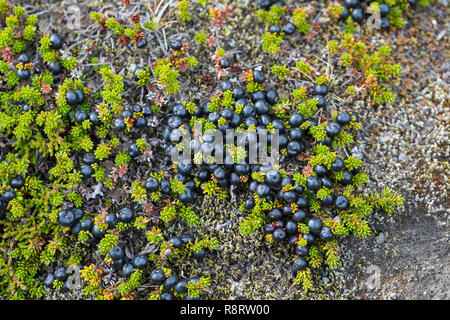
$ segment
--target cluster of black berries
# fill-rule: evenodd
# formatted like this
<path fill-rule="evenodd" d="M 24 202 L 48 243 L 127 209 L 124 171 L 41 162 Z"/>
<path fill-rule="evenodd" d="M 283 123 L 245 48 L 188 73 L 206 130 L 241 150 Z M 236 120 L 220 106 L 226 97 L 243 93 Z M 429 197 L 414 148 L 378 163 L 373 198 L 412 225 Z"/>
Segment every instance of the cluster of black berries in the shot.
<path fill-rule="evenodd" d="M 30 78 L 31 74 L 30 70 L 26 69 L 18 69 L 16 72 L 17 75 L 20 80 L 26 80 Z M 28 54 L 24 53 L 22 53 L 18 58 L 16 62 L 16 65 L 20 63 L 24 64 L 23 65 L 27 64 L 31 62 L 31 60 Z"/>
<path fill-rule="evenodd" d="M 65 227 L 71 227 L 71 233 L 76 236 L 81 230 L 90 231 L 94 237 L 87 240 L 88 243 L 95 244 L 99 242 L 105 235 L 105 231 L 103 231 L 94 223 L 90 217 L 85 217 L 85 213 L 81 209 L 77 208 L 70 209 L 64 209 L 59 212 L 58 216 L 58 220 L 59 224 Z M 117 216 L 115 213 L 108 213 L 105 217 L 105 221 L 109 228 L 114 228 L 119 221 L 126 223 L 133 221 L 135 216 L 133 209 L 127 207 L 123 207 Z"/>
<path fill-rule="evenodd" d="M 118 245 L 111 249 L 108 253 L 110 257 L 113 261 L 112 268 L 117 271 L 124 277 L 129 277 L 133 273 L 136 268 L 140 270 L 145 268 L 148 264 L 148 257 L 144 254 L 138 254 L 131 260 L 124 254 L 124 250 L 122 246 Z"/>
<path fill-rule="evenodd" d="M 44 286 L 48 287 L 49 288 L 53 288 L 53 284 L 55 280 L 57 280 L 63 282 L 63 284 L 60 289 L 61 293 L 66 293 L 70 290 L 68 282 L 69 273 L 67 269 L 63 266 L 59 266 L 55 268 L 53 273 L 49 272 L 43 282 Z M 75 269 L 82 270 L 84 266 L 80 265 L 76 265 Z"/>
<path fill-rule="evenodd" d="M 220 187 L 243 186 L 241 177 L 254 172 L 265 172 L 264 182 L 250 180 L 249 190 L 260 198 L 264 198 L 269 201 L 277 200 L 284 205 L 283 209 L 273 209 L 268 214 L 268 219 L 272 222 L 265 227 L 265 231 L 272 234 L 276 242 L 287 240 L 293 246 L 298 257 L 293 267 L 296 272 L 307 265 L 303 257 L 308 254 L 308 248 L 296 245 L 299 235 L 298 224 L 307 219 L 310 233 L 302 235 L 309 246 L 319 238 L 323 241 L 329 241 L 334 237 L 331 228 L 322 225 L 321 219 L 307 215 L 309 204 L 302 185 L 293 182 L 290 176 L 284 177 L 268 163 L 249 164 L 248 155 L 244 163 L 234 163 L 223 149 L 225 165 L 207 164 L 204 158 L 201 165 L 195 167 L 188 161 L 178 162 L 175 178 L 187 185 L 185 193 L 180 195 L 180 200 L 186 202 L 195 199 L 196 187 L 191 177 L 194 173 L 202 183 L 214 178 Z M 310 133 L 301 129 L 303 123 L 308 120 L 311 126 L 318 126 L 318 119 L 314 118 L 305 119 L 301 114 L 294 112 L 287 121 L 290 126 L 285 126 L 285 121 L 273 116 L 272 107 L 276 102 L 278 95 L 275 90 L 249 92 L 249 99 L 245 99 L 245 91 L 239 86 L 233 87 L 229 81 L 223 81 L 221 85 L 221 91 L 232 90 L 236 105 L 244 106 L 239 114 L 227 107 L 220 112 L 210 111 L 207 104 L 203 107 L 197 106 L 195 112 L 190 114 L 182 104 L 178 104 L 173 107 L 172 114 L 167 120 L 167 126 L 162 136 L 167 142 L 178 143 L 180 135 L 176 132 L 182 128 L 190 132 L 189 120 L 191 116 L 202 117 L 215 124 L 218 130 L 224 132 L 228 129 L 236 128 L 243 123 L 246 129 L 252 125 L 256 127 L 256 131 L 267 128 L 269 124 L 279 131 L 279 148 L 286 148 L 287 156 L 297 156 L 305 152 L 311 138 Z M 344 162 L 341 158 L 336 158 L 329 169 L 322 165 L 317 165 L 314 169 L 315 175 L 309 176 L 306 181 L 306 188 L 311 192 L 316 192 L 323 186 L 331 190 L 335 187 L 329 175 L 338 172 L 344 172 L 344 178 L 338 182 L 344 186 L 352 183 L 352 178 L 360 170 L 347 171 Z M 351 120 L 352 116 L 345 111 L 336 116 L 335 121 L 328 121 L 325 130 L 327 134 L 325 139 L 317 142 L 328 146 L 332 145 L 333 140 Z M 349 206 L 349 200 L 342 195 L 330 195 L 320 201 L 323 207 L 334 205 L 337 210 L 346 210 Z M 322 84 L 313 88 L 312 98 L 316 99 L 318 108 L 325 107 L 329 86 Z M 203 140 L 194 138 L 191 142 L 191 150 L 193 154 L 196 147 L 213 155 L 216 149 L 210 149 L 213 141 L 204 136 Z M 253 70 L 254 80 L 260 84 L 264 83 L 265 77 L 261 71 Z M 147 190 L 156 190 L 159 182 L 151 177 L 146 184 Z M 255 206 L 255 200 L 251 196 L 244 204 L 245 209 L 250 210 Z M 246 151 L 251 143 L 259 147 L 259 142 L 246 136 Z M 285 185 L 293 185 L 295 190 L 281 191 Z M 165 153 L 169 156 L 175 147 L 170 144 Z M 292 213 L 291 204 L 295 204 L 298 210 Z M 271 135 L 268 135 L 267 145 L 271 143 Z M 219 123 L 220 118 L 224 118 L 228 121 Z"/>
<path fill-rule="evenodd" d="M 16 189 L 20 189 L 25 184 L 25 180 L 22 176 L 18 175 L 10 179 L 10 185 L 11 189 L 10 190 L 6 190 L 0 197 L 0 219 L 5 218 L 6 213 L 6 209 L 8 205 L 9 202 L 15 198 L 16 198 L 17 194 L 16 193 Z"/>
<path fill-rule="evenodd" d="M 50 36 L 50 40 L 51 44 L 50 47 L 55 50 L 61 49 L 64 43 L 63 39 L 57 34 L 53 33 Z M 52 74 L 56 76 L 62 73 L 63 69 L 61 62 L 57 58 L 57 60 L 48 64 L 48 69 Z M 30 78 L 31 74 L 30 70 L 25 68 L 16 70 L 16 74 L 20 80 L 27 80 Z M 23 52 L 18 58 L 16 64 L 22 63 L 23 66 L 31 62 L 31 59 L 29 55 Z"/>
<path fill-rule="evenodd" d="M 375 0 L 362 0 L 364 1 L 356 0 L 344 0 L 344 10 L 340 15 L 339 19 L 346 20 L 350 15 L 354 22 L 361 23 L 370 16 L 374 13 L 368 12 L 363 11 L 371 3 Z M 389 29 L 390 25 L 390 22 L 387 16 L 391 9 L 388 5 L 384 3 L 379 3 L 380 15 L 380 20 L 379 25 L 381 29 Z M 361 6 L 364 2 L 365 6 Z"/>
<path fill-rule="evenodd" d="M 200 280 L 198 277 L 193 277 L 188 280 L 180 279 L 173 272 L 170 276 L 166 277 L 165 272 L 161 269 L 154 269 L 150 275 L 150 280 L 152 284 L 159 285 L 163 285 L 163 290 L 160 296 L 161 300 L 172 300 L 176 298 L 172 292 L 175 292 L 179 294 L 183 294 L 188 292 L 187 287 L 188 283 L 194 283 Z M 183 298 L 186 300 L 197 300 L 200 298 L 194 298 L 188 295 Z"/>
<path fill-rule="evenodd" d="M 131 109 L 127 109 L 122 112 L 121 117 L 116 118 L 113 123 L 113 128 L 117 131 L 124 131 L 126 127 L 125 121 L 133 121 L 133 125 L 135 128 L 142 129 L 147 127 L 147 118 L 153 114 L 153 111 L 151 107 L 147 105 L 142 106 L 136 103 Z"/>

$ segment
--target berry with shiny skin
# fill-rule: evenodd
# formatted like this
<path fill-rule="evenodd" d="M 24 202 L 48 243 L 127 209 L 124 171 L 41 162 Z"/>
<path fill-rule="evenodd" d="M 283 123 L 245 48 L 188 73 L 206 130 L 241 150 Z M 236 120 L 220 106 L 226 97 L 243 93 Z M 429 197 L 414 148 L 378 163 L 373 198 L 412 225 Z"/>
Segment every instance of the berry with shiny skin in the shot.
<path fill-rule="evenodd" d="M 287 24 L 283 26 L 283 32 L 287 35 L 292 35 L 296 30 L 296 26 L 292 22 L 288 22 Z"/>
<path fill-rule="evenodd" d="M 52 273 L 48 273 L 46 277 L 43 282 L 44 286 L 49 287 L 47 288 L 51 288 L 53 285 L 55 278 L 53 274 Z"/>
<path fill-rule="evenodd" d="M 222 58 L 219 63 L 220 67 L 224 69 L 227 69 L 230 65 L 230 61 L 229 63 L 228 59 L 224 58 Z"/>
<path fill-rule="evenodd" d="M 298 113 L 294 113 L 290 116 L 289 120 L 289 124 L 292 126 L 290 127 L 299 127 L 304 121 L 304 119 L 302 115 Z"/>
<path fill-rule="evenodd" d="M 164 271 L 161 269 L 153 269 L 150 275 L 150 281 L 155 284 L 159 285 L 163 284 L 166 279 Z"/>
<path fill-rule="evenodd" d="M 306 181 L 306 187 L 311 191 L 318 191 L 322 186 L 322 182 L 320 178 L 316 176 L 309 176 Z"/>
<path fill-rule="evenodd" d="M 73 213 L 69 210 L 64 209 L 60 211 L 58 215 L 58 221 L 62 226 L 67 227 L 72 225 L 75 221 L 75 217 Z"/>
<path fill-rule="evenodd" d="M 90 119 L 89 118 L 89 116 L 85 110 L 81 109 L 76 111 L 74 116 L 75 122 L 80 124 L 86 120 Z"/>
<path fill-rule="evenodd" d="M 346 125 L 347 124 L 351 121 L 351 115 L 347 112 L 342 112 L 336 116 L 336 122 L 342 126 Z"/>
<path fill-rule="evenodd" d="M 341 195 L 340 195 L 336 197 L 335 203 L 335 207 L 339 210 L 344 210 L 348 209 L 349 205 L 349 201 L 348 200 L 345 196 Z"/>
<path fill-rule="evenodd" d="M 312 245 L 314 243 L 315 239 L 314 235 L 312 233 L 308 233 L 303 235 L 303 240 L 304 238 L 307 242 L 307 245 Z"/>
<path fill-rule="evenodd" d="M 142 269 L 146 267 L 148 263 L 148 259 L 146 255 L 141 254 L 136 256 L 135 256 L 133 260 L 133 264 L 136 269 Z"/>
<path fill-rule="evenodd" d="M 122 208 L 118 216 L 118 219 L 123 222 L 126 223 L 131 222 L 134 218 L 134 213 L 132 209 L 128 207 L 123 207 L 125 208 Z"/>
<path fill-rule="evenodd" d="M 299 223 L 303 221 L 306 217 L 306 213 L 302 210 L 297 210 L 292 216 L 293 221 L 297 222 L 295 223 Z"/>
<path fill-rule="evenodd" d="M 292 264 L 292 269 L 296 274 L 299 271 L 303 270 L 307 267 L 307 263 L 306 262 L 302 257 L 299 257 L 295 259 L 293 265 Z"/>
<path fill-rule="evenodd" d="M 265 79 L 265 76 L 263 72 L 255 69 L 254 71 L 253 69 L 253 77 L 254 81 L 260 84 L 264 83 Z"/>
<path fill-rule="evenodd" d="M 328 92 L 328 86 L 325 84 L 319 84 L 321 85 L 316 85 L 314 88 L 314 93 L 317 95 L 325 96 Z"/>
<path fill-rule="evenodd" d="M 364 12 L 362 8 L 356 8 L 351 12 L 351 16 L 354 21 L 360 23 L 364 20 Z"/>
<path fill-rule="evenodd" d="M 174 50 L 180 50 L 182 48 L 182 44 L 181 41 L 177 40 L 173 41 L 170 44 L 171 49 Z"/>
<path fill-rule="evenodd" d="M 64 281 L 66 280 L 68 276 L 66 268 L 62 267 L 57 267 L 54 272 L 54 277 L 55 279 L 60 281 Z"/>
<path fill-rule="evenodd" d="M 87 164 L 84 164 L 80 166 L 80 172 L 83 178 L 86 179 L 90 177 L 91 177 L 94 172 L 94 170 L 91 165 Z"/>
<path fill-rule="evenodd" d="M 114 120 L 113 125 L 114 130 L 118 131 L 122 131 L 125 130 L 126 126 L 126 125 L 123 119 L 122 118 L 118 118 Z"/>
<path fill-rule="evenodd" d="M 297 245 L 295 248 L 295 254 L 301 257 L 303 257 L 307 256 L 309 251 L 307 247 L 302 247 L 304 246 Z"/>
<path fill-rule="evenodd" d="M 122 266 L 122 275 L 125 277 L 129 277 L 134 271 L 135 270 L 133 265 L 130 263 L 124 263 Z"/>
<path fill-rule="evenodd" d="M 181 280 L 177 282 L 174 287 L 174 291 L 180 294 L 188 292 L 187 291 L 187 281 L 185 280 Z"/>
<path fill-rule="evenodd" d="M 153 192 L 157 190 L 158 190 L 159 186 L 159 182 L 156 178 L 150 177 L 145 181 L 144 188 L 149 192 Z"/>
<path fill-rule="evenodd" d="M 170 289 L 174 287 L 179 280 L 177 276 L 175 274 L 171 274 L 166 280 L 165 278 L 164 284 L 163 282 L 165 288 L 168 289 Z"/>
<path fill-rule="evenodd" d="M 11 188 L 15 189 L 19 189 L 25 184 L 25 180 L 22 176 L 18 175 L 12 178 L 11 179 L 9 183 L 11 187 Z"/>
<path fill-rule="evenodd" d="M 59 34 L 52 33 L 49 38 L 49 39 L 51 43 L 50 47 L 55 50 L 57 50 L 61 49 L 64 43 L 64 42 L 61 36 L 57 35 Z"/>
<path fill-rule="evenodd" d="M 320 237 L 325 241 L 329 241 L 333 239 L 333 234 L 330 227 L 325 226 L 321 229 L 320 233 Z"/>
<path fill-rule="evenodd" d="M 345 164 L 343 160 L 339 158 L 336 158 L 334 162 L 331 165 L 331 170 L 333 170 L 335 172 L 342 171 L 344 168 Z"/>
<path fill-rule="evenodd" d="M 83 230 L 87 231 L 91 230 L 93 223 L 91 219 L 89 218 L 88 218 L 84 219 L 84 220 L 80 222 L 80 226 L 81 230 Z"/>
<path fill-rule="evenodd" d="M 256 190 L 256 194 L 261 198 L 266 197 L 270 192 L 270 188 L 267 184 L 263 183 L 261 183 L 257 186 Z"/>
<path fill-rule="evenodd" d="M 273 235 L 273 239 L 278 242 L 280 242 L 286 239 L 287 236 L 286 231 L 280 228 L 276 228 L 278 229 L 275 229 L 272 235 Z"/>
<path fill-rule="evenodd" d="M 58 60 L 54 62 L 51 62 L 48 67 L 49 71 L 54 75 L 58 75 L 62 73 L 63 69 L 61 62 Z"/>
<path fill-rule="evenodd" d="M 309 219 L 308 224 L 308 226 L 310 230 L 313 234 L 319 234 L 321 230 L 323 225 L 321 219 L 316 217 L 312 217 L 314 218 Z"/>
<path fill-rule="evenodd" d="M 271 170 L 266 174 L 265 178 L 265 182 L 270 186 L 276 186 L 280 185 L 282 177 L 280 173 L 278 171 L 274 170 Z"/>
<path fill-rule="evenodd" d="M 341 127 L 337 122 L 330 122 L 326 124 L 325 130 L 328 136 L 332 137 L 336 137 L 340 132 L 342 128 Z"/>
<path fill-rule="evenodd" d="M 30 70 L 26 69 L 21 69 L 23 70 L 18 70 L 16 71 L 17 77 L 21 80 L 26 80 L 30 78 L 31 74 Z"/>
<path fill-rule="evenodd" d="M 119 260 L 123 258 L 124 256 L 124 251 L 122 247 L 118 245 L 116 245 L 116 246 L 108 251 L 108 253 L 111 259 L 114 260 Z"/>
<path fill-rule="evenodd" d="M 287 234 L 292 235 L 296 234 L 298 232 L 298 228 L 297 223 L 292 220 L 288 220 L 285 225 L 285 227 Z"/>
<path fill-rule="evenodd" d="M 65 96 L 67 104 L 70 106 L 76 106 L 78 103 L 78 95 L 73 91 L 68 91 Z"/>

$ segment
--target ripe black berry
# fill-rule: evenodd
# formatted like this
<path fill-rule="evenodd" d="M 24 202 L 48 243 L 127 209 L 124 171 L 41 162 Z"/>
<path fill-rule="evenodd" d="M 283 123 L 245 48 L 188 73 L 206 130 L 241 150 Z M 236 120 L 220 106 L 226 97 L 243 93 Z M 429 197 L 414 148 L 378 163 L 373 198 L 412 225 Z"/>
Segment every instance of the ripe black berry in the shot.
<path fill-rule="evenodd" d="M 134 158 L 140 155 L 141 151 L 140 150 L 137 146 L 136 143 L 132 143 L 129 147 L 128 150 L 128 154 L 133 158 Z"/>
<path fill-rule="evenodd" d="M 274 221 L 282 219 L 283 215 L 283 213 L 277 208 L 275 208 L 270 211 L 269 210 L 268 216 L 270 220 Z"/>
<path fill-rule="evenodd" d="M 324 84 L 320 84 L 322 85 L 316 85 L 314 88 L 314 92 L 316 95 L 320 95 L 325 96 L 328 92 L 328 86 Z"/>
<path fill-rule="evenodd" d="M 299 223 L 303 221 L 306 217 L 306 213 L 302 210 L 299 210 L 295 212 L 292 217 L 293 221 L 296 221 L 294 222 Z"/>
<path fill-rule="evenodd" d="M 65 96 L 67 104 L 70 106 L 76 106 L 78 103 L 78 95 L 73 91 L 68 91 Z"/>
<path fill-rule="evenodd" d="M 149 177 L 145 182 L 144 187 L 148 192 L 152 192 L 157 190 L 159 186 L 159 181 L 155 178 Z"/>
<path fill-rule="evenodd" d="M 343 126 L 347 124 L 351 121 L 351 115 L 347 112 L 342 112 L 336 116 L 336 122 Z"/>
<path fill-rule="evenodd" d="M 174 236 L 169 239 L 169 240 L 172 244 L 174 248 L 181 248 L 183 244 L 182 241 L 179 237 L 175 236 Z"/>
<path fill-rule="evenodd" d="M 118 219 L 115 213 L 108 213 L 105 217 L 105 221 L 107 224 L 109 228 L 114 228 L 118 222 Z"/>
<path fill-rule="evenodd" d="M 274 230 L 273 235 L 273 239 L 278 242 L 280 242 L 286 239 L 287 235 L 285 231 L 283 229 L 279 228 L 278 228 Z"/>
<path fill-rule="evenodd" d="M 272 33 L 274 33 L 279 34 L 281 31 L 281 27 L 278 25 L 271 25 L 269 28 L 269 32 Z"/>
<path fill-rule="evenodd" d="M 261 198 L 266 197 L 270 192 L 270 188 L 267 184 L 263 183 L 261 183 L 257 186 L 256 191 L 257 195 Z"/>
<path fill-rule="evenodd" d="M 313 234 L 319 234 L 320 230 L 321 232 L 322 224 L 322 220 L 321 222 L 320 218 L 312 217 L 308 222 L 308 226 L 310 230 Z"/>
<path fill-rule="evenodd" d="M 295 259 L 292 268 L 292 270 L 296 273 L 301 270 L 305 269 L 307 267 L 307 263 L 306 262 L 303 258 L 299 257 Z"/>
<path fill-rule="evenodd" d="M 17 65 L 18 63 L 27 64 L 31 62 L 29 55 L 25 53 L 23 53 L 18 57 L 17 61 Z"/>
<path fill-rule="evenodd" d="M 270 170 L 266 175 L 265 178 L 265 182 L 270 186 L 276 186 L 280 184 L 281 182 L 282 177 L 280 173 L 278 171 L 274 170 Z"/>
<path fill-rule="evenodd" d="M 348 200 L 345 196 L 341 195 L 340 195 L 336 197 L 335 203 L 335 207 L 340 210 L 344 210 L 348 209 L 349 205 L 349 201 Z"/>
<path fill-rule="evenodd" d="M 164 282 L 164 286 L 166 289 L 170 289 L 174 287 L 178 281 L 178 277 L 174 274 L 171 274 Z"/>
<path fill-rule="evenodd" d="M 140 254 L 142 255 L 137 255 L 133 260 L 133 264 L 135 268 L 140 269 L 142 269 L 146 267 L 148 263 L 148 260 L 146 255 Z"/>
<path fill-rule="evenodd" d="M 72 225 L 75 221 L 75 217 L 73 213 L 69 210 L 64 209 L 60 211 L 58 215 L 58 221 L 62 226 L 67 227 Z"/>
<path fill-rule="evenodd" d="M 263 72 L 259 70 L 255 70 L 257 69 L 253 70 L 253 77 L 254 81 L 260 84 L 262 84 L 265 80 L 265 76 Z"/>
<path fill-rule="evenodd" d="M 180 293 L 186 293 L 187 291 L 187 281 L 185 280 L 181 280 L 177 282 L 174 287 L 175 292 Z"/>
<path fill-rule="evenodd" d="M 75 112 L 74 119 L 75 117 L 75 122 L 80 123 L 81 123 L 89 118 L 89 117 L 88 113 L 84 110 L 80 109 Z"/>
<path fill-rule="evenodd" d="M 333 234 L 330 227 L 324 226 L 321 230 L 320 232 L 320 236 L 324 241 L 328 241 L 332 240 L 333 236 Z"/>
<path fill-rule="evenodd" d="M 66 268 L 62 267 L 57 267 L 54 272 L 54 278 L 57 280 L 61 281 L 65 281 L 67 279 L 68 275 L 66 269 Z"/>
<path fill-rule="evenodd" d="M 118 260 L 123 258 L 124 256 L 124 251 L 122 247 L 118 245 L 112 249 L 108 251 L 108 253 L 111 259 L 114 260 Z"/>
<path fill-rule="evenodd" d="M 283 32 L 287 35 L 291 35 L 296 31 L 296 27 L 293 23 L 289 22 L 287 24 L 283 26 Z"/>
<path fill-rule="evenodd" d="M 137 46 L 137 48 L 141 49 L 145 47 L 147 45 L 147 41 L 144 37 L 142 40 L 140 40 L 136 46 Z"/>
<path fill-rule="evenodd" d="M 50 47 L 55 50 L 61 49 L 63 45 L 64 42 L 62 38 L 58 34 L 52 33 L 49 38 L 51 43 Z"/>
<path fill-rule="evenodd" d="M 131 222 L 134 218 L 134 213 L 132 209 L 128 207 L 123 207 L 125 208 L 122 208 L 118 216 L 118 219 L 123 222 L 126 223 Z"/>
<path fill-rule="evenodd" d="M 342 171 L 344 168 L 345 164 L 343 160 L 339 158 L 336 158 L 334 162 L 331 165 L 331 170 L 333 170 L 335 172 Z"/>
<path fill-rule="evenodd" d="M 181 41 L 177 40 L 173 41 L 170 44 L 171 49 L 176 50 L 180 50 L 182 48 L 182 44 Z"/>
<path fill-rule="evenodd" d="M 46 277 L 43 282 L 44 286 L 49 287 L 47 288 L 51 288 L 53 285 L 53 283 L 55 279 L 54 275 L 52 273 L 48 273 Z"/>
<path fill-rule="evenodd" d="M 84 220 L 80 222 L 80 226 L 81 230 L 83 230 L 87 231 L 91 230 L 93 223 L 91 219 L 89 218 L 88 218 L 84 219 Z"/>
<path fill-rule="evenodd" d="M 155 284 L 159 285 L 163 283 L 166 279 L 164 271 L 161 269 L 156 269 L 152 271 L 150 275 L 150 281 Z"/>
<path fill-rule="evenodd" d="M 286 223 L 285 228 L 287 233 L 290 235 L 296 234 L 298 232 L 298 228 L 297 223 L 292 220 L 288 220 Z"/>
<path fill-rule="evenodd" d="M 335 137 L 340 133 L 341 129 L 341 125 L 336 122 L 331 122 L 327 123 L 327 124 L 325 128 L 325 132 L 326 131 L 328 136 L 333 137 Z"/>
<path fill-rule="evenodd" d="M 124 263 L 122 266 L 122 275 L 126 277 L 132 276 L 131 275 L 134 271 L 134 266 L 130 263 Z"/>
<path fill-rule="evenodd" d="M 352 19 L 356 22 L 361 23 L 364 19 L 364 12 L 362 8 L 354 8 L 351 14 Z"/>
<path fill-rule="evenodd" d="M 224 69 L 227 69 L 230 65 L 229 61 L 225 58 L 222 58 L 219 63 L 220 67 Z"/>
<path fill-rule="evenodd" d="M 295 254 L 301 257 L 304 257 L 308 255 L 308 251 L 309 251 L 307 247 L 305 247 L 297 245 L 295 248 Z"/>
<path fill-rule="evenodd" d="M 21 188 L 24 184 L 25 183 L 25 179 L 21 176 L 17 175 L 10 180 L 10 184 L 11 188 L 17 189 Z"/>
<path fill-rule="evenodd" d="M 23 69 L 21 70 L 17 70 L 16 75 L 17 73 L 18 78 L 21 80 L 26 80 L 30 78 L 31 74 L 31 72 L 27 69 Z"/>
<path fill-rule="evenodd" d="M 54 62 L 52 62 L 50 63 L 48 68 L 50 72 L 54 75 L 58 75 L 62 73 L 63 69 L 61 62 L 58 60 Z"/>
<path fill-rule="evenodd" d="M 320 178 L 316 176 L 309 176 L 306 181 L 306 186 L 308 189 L 309 190 L 314 191 L 318 191 L 322 186 L 322 182 Z"/>
<path fill-rule="evenodd" d="M 87 164 L 84 164 L 80 166 L 80 172 L 83 178 L 86 179 L 90 177 L 91 177 L 94 172 L 94 170 L 91 165 Z"/>
<path fill-rule="evenodd" d="M 307 242 L 307 245 L 312 245 L 314 243 L 315 239 L 314 235 L 310 233 L 303 235 L 303 240 L 304 238 Z"/>

